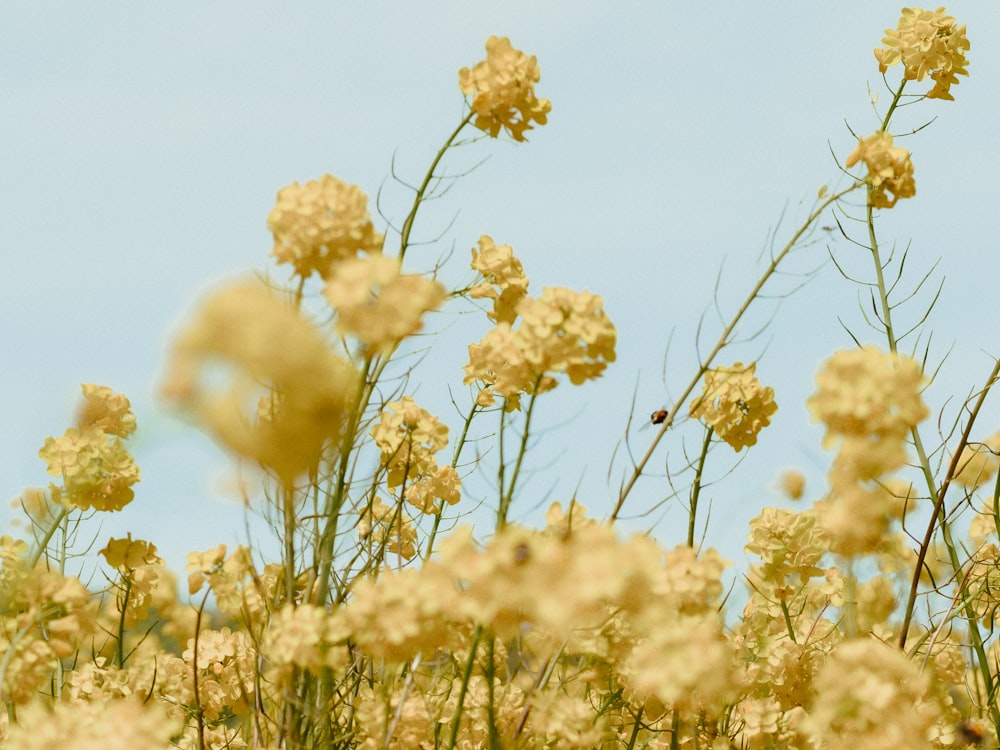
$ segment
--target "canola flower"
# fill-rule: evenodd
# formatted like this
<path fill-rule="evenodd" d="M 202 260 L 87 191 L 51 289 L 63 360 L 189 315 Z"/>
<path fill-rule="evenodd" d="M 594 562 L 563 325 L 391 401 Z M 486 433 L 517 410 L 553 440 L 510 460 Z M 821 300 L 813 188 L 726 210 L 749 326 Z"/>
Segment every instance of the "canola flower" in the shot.
<path fill-rule="evenodd" d="M 968 76 L 967 61 L 964 52 L 971 48 L 964 25 L 959 26 L 953 17 L 947 15 L 944 7 L 932 11 L 916 8 L 904 8 L 896 29 L 885 29 L 884 47 L 875 49 L 875 56 L 879 63 L 880 72 L 885 73 L 891 65 L 900 64 L 904 65 L 904 79 L 922 81 L 929 76 L 934 82 L 934 86 L 927 92 L 926 97 L 954 101 L 950 86 L 959 83 L 958 75 Z"/>
<path fill-rule="evenodd" d="M 928 605 L 907 651 L 899 649 L 901 595 L 916 564 L 912 530 L 895 528 L 923 497 L 904 475 L 914 432 L 928 415 L 921 364 L 871 346 L 837 352 L 821 366 L 808 408 L 825 429 L 823 445 L 834 450 L 824 499 L 798 510 L 766 506 L 749 524 L 746 604 L 735 621 L 723 611 L 731 588 L 722 554 L 706 545 L 665 546 L 649 533 L 632 534 L 589 517 L 580 502 L 552 503 L 539 530 L 511 522 L 490 533 L 454 525 L 468 504 L 459 474 L 484 468 L 460 450 L 468 442 L 487 453 L 485 438 L 468 436 L 477 413 L 498 395 L 515 409 L 522 394 L 544 393 L 565 377 L 577 385 L 599 376 L 615 358 L 616 333 L 599 296 L 553 286 L 529 297 L 524 269 L 510 247 L 482 234 L 471 256 L 476 282 L 453 296 L 488 301 L 491 330 L 469 352 L 465 383 L 476 383 L 475 403 L 449 458 L 450 427 L 411 398 L 408 379 L 381 379 L 371 354 L 391 355 L 448 293 L 429 277 L 403 274 L 397 260 L 383 257 L 360 190 L 327 178 L 283 190 L 270 220 L 276 262 L 293 266 L 301 284 L 292 304 L 257 281 L 227 286 L 209 297 L 172 345 L 164 389 L 171 401 L 237 454 L 270 470 L 264 494 L 281 485 L 283 559 L 266 562 L 259 548 L 218 546 L 188 555 L 188 603 L 150 540 L 113 536 L 98 552 L 102 575 L 83 579 L 70 573 L 73 535 L 93 510 L 118 510 L 130 501 L 139 470 L 123 447 L 136 425 L 128 399 L 103 386 L 85 385 L 77 422 L 61 437 L 48 439 L 39 455 L 62 485 L 26 491 L 20 499 L 36 544 L 0 535 L 0 748 L 294 748 L 730 748 L 957 748 L 994 744 L 1000 720 L 989 704 L 996 682 L 1000 542 L 991 485 L 998 467 L 996 436 L 964 446 L 952 478 L 976 513 L 968 528 L 969 554 L 955 566 L 941 544 L 926 557 L 920 591 Z M 493 37 L 487 61 L 460 74 L 480 129 L 518 139 L 549 110 L 547 101 L 534 99 L 537 62 Z M 753 445 L 777 409 L 774 391 L 756 380 L 756 362 L 710 370 L 689 411 L 738 452 Z M 962 49 L 963 30 L 941 11 L 906 10 L 892 48 L 916 80 L 946 69 L 947 50 Z M 912 165 L 883 133 L 861 141 L 852 164 L 865 162 L 874 200 L 891 203 L 912 193 Z M 301 307 L 306 280 L 317 274 L 334 317 L 311 321 Z M 804 496 L 805 475 L 789 471 L 780 480 L 789 498 Z M 865 578 L 844 560 L 870 554 Z M 330 538 L 334 554 L 326 582 L 321 551 Z M 334 348 L 337 337 L 354 338 L 361 346 Z"/>

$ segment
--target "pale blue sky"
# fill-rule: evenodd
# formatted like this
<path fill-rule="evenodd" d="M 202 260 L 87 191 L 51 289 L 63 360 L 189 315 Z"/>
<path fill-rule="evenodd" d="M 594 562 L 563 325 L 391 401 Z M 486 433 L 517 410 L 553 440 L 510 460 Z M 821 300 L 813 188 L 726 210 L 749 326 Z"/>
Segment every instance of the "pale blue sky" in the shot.
<path fill-rule="evenodd" d="M 635 388 L 639 420 L 668 402 L 693 371 L 695 329 L 723 267 L 719 295 L 728 314 L 752 283 L 758 257 L 783 211 L 780 242 L 823 183 L 841 184 L 829 148 L 843 160 L 854 145 L 844 120 L 864 134 L 876 128 L 866 87 L 887 99 L 872 52 L 901 7 L 889 2 L 804 3 L 787 1 L 759 3 L 597 2 L 417 3 L 7 3 L 0 7 L 0 197 L 6 213 L 0 286 L 0 373 L 7 404 L 0 426 L 0 493 L 5 499 L 49 480 L 36 453 L 44 438 L 69 426 L 83 381 L 105 384 L 131 397 L 141 428 L 135 452 L 144 474 L 133 505 L 105 521 L 99 540 L 129 530 L 156 543 L 177 568 L 187 551 L 243 539 L 242 516 L 218 490 L 231 464 L 204 439 L 160 414 L 154 394 L 167 340 L 201 293 L 225 279 L 270 266 L 266 217 L 281 186 L 330 173 L 383 197 L 383 209 L 398 222 L 407 211 L 406 193 L 391 182 L 390 167 L 414 183 L 463 112 L 456 71 L 483 58 L 486 37 L 498 33 L 540 60 L 539 94 L 554 102 L 549 124 L 529 134 L 530 143 L 482 142 L 458 151 L 448 163 L 454 172 L 490 158 L 421 216 L 415 238 L 432 239 L 454 221 L 438 245 L 412 251 L 411 268 L 453 249 L 457 277 L 480 233 L 514 246 L 537 294 L 547 284 L 600 292 L 619 333 L 618 359 L 603 380 L 577 389 L 564 384 L 543 403 L 542 424 L 553 425 L 521 506 L 578 496 L 599 517 L 611 509 L 607 462 L 624 427 Z M 928 399 L 936 412 L 949 394 L 963 395 L 982 381 L 999 349 L 994 322 L 997 143 L 1000 15 L 993 2 L 950 4 L 949 11 L 969 27 L 971 75 L 953 90 L 957 102 L 925 102 L 896 118 L 897 132 L 939 119 L 904 144 L 914 152 L 918 195 L 884 217 L 882 240 L 913 243 L 907 277 L 915 281 L 937 258 L 947 282 L 935 315 L 934 356 L 955 347 Z M 838 325 L 837 313 L 867 340 L 854 288 L 827 263 L 812 282 L 783 304 L 765 337 L 723 359 L 752 358 L 766 348 L 757 374 L 776 389 L 781 411 L 734 479 L 714 487 L 710 540 L 739 555 L 746 522 L 763 505 L 780 501 L 772 483 L 779 469 L 797 465 L 811 474 L 810 493 L 820 493 L 825 458 L 803 404 L 820 360 L 851 341 Z M 482 320 L 451 317 L 416 397 L 456 427 L 446 388 L 460 389 L 466 344 L 483 334 Z M 665 541 L 678 542 L 684 514 L 675 505 L 660 525 Z M 631 508 L 649 506 L 666 491 L 653 479 L 637 489 Z M 792 265 L 799 272 L 823 265 L 823 237 Z M 860 250 L 835 239 L 837 255 L 856 263 Z M 1000 428 L 1000 409 L 990 403 L 982 429 Z M 648 429 L 632 439 L 638 454 L 654 433 Z M 674 331 L 665 385 L 662 355 Z M 786 293 L 798 280 L 786 277 L 773 290 Z M 753 320 L 762 324 L 774 310 L 763 306 Z M 706 336 L 719 330 L 710 315 Z"/>

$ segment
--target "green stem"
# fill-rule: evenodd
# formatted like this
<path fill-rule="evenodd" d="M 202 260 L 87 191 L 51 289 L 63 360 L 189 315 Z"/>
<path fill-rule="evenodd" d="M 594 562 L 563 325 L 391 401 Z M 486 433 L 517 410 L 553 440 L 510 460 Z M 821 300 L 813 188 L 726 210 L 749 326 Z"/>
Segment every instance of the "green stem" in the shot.
<path fill-rule="evenodd" d="M 506 489 L 501 495 L 497 517 L 497 532 L 502 531 L 507 523 L 507 514 L 513 499 L 516 485 L 526 452 L 532 418 L 538 395 L 537 388 L 542 379 L 543 375 L 539 375 L 532 390 L 527 409 L 519 447 L 513 471 Z"/>
<path fill-rule="evenodd" d="M 609 518 L 609 523 L 615 523 L 626 500 L 654 453 L 660 441 L 674 422 L 680 410 L 723 348 L 728 345 L 737 326 L 767 282 L 776 272 L 779 266 L 811 226 L 829 206 L 864 183 L 856 183 L 850 187 L 828 197 L 809 216 L 802 226 L 797 230 L 789 241 L 772 260 L 730 322 L 723 331 L 714 347 L 699 366 L 696 373 L 668 413 L 646 452 L 637 464 L 620 492 L 616 505 Z"/>
<path fill-rule="evenodd" d="M 421 184 L 417 190 L 412 208 L 405 220 L 401 230 L 401 240 L 399 256 L 399 260 L 402 261 L 408 248 L 411 231 L 418 211 L 438 165 L 448 149 L 453 145 L 460 132 L 473 119 L 473 112 L 470 111 L 448 138 L 433 160 Z"/>
<path fill-rule="evenodd" d="M 704 467 L 714 430 L 711 426 L 707 426 L 706 432 L 699 461 L 691 491 L 689 517 L 687 542 L 687 546 L 694 548 L 695 524 L 698 502 L 702 486 L 702 479 Z"/>
<path fill-rule="evenodd" d="M 464 705 L 464 701 L 475 663 L 478 645 L 483 633 L 482 625 L 477 625 L 474 632 L 470 647 L 469 657 L 464 670 L 462 682 L 459 689 L 455 714 L 446 750 L 453 750 L 458 736 Z"/>

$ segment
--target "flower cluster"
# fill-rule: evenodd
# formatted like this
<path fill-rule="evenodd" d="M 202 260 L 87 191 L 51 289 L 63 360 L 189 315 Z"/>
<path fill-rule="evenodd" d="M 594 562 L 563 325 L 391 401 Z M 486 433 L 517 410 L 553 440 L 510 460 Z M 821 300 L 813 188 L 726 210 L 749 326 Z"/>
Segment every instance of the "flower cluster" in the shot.
<path fill-rule="evenodd" d="M 758 432 L 770 424 L 771 417 L 777 410 L 773 388 L 762 386 L 755 375 L 756 362 L 745 366 L 738 361 L 733 366 L 707 370 L 702 394 L 690 403 L 690 416 L 701 420 L 738 452 L 743 448 L 756 445 Z"/>
<path fill-rule="evenodd" d="M 848 157 L 845 164 L 849 168 L 860 162 L 864 162 L 868 170 L 867 181 L 870 185 L 869 202 L 873 208 L 892 208 L 900 198 L 909 198 L 915 195 L 914 169 L 909 152 L 905 149 L 893 146 L 893 138 L 888 132 L 880 131 L 868 137 L 860 139 L 857 147 Z"/>
<path fill-rule="evenodd" d="M 328 276 L 334 264 L 356 256 L 358 252 L 376 254 L 381 252 L 383 236 L 374 229 L 367 207 L 367 197 L 358 186 L 347 184 L 330 175 L 323 175 L 320 179 L 308 181 L 303 185 L 295 183 L 279 191 L 276 204 L 268 218 L 268 226 L 275 238 L 273 253 L 279 263 L 292 264 L 297 274 L 306 279 L 314 273 L 324 278 Z"/>
<path fill-rule="evenodd" d="M 886 29 L 883 41 L 885 48 L 876 48 L 874 52 L 879 64 L 880 72 L 885 73 L 890 66 L 901 62 L 904 66 L 904 79 L 922 81 L 929 75 L 935 84 L 926 97 L 947 100 L 955 100 L 950 91 L 951 84 L 958 84 L 957 75 L 968 75 L 966 67 L 968 63 L 964 51 L 970 48 L 965 25 L 959 26 L 953 17 L 946 15 L 943 7 L 932 11 L 916 8 L 904 8 L 896 29 Z"/>
<path fill-rule="evenodd" d="M 470 297 L 493 299 L 493 310 L 486 313 L 494 323 L 502 322 L 511 324 L 516 320 L 518 303 L 527 295 L 528 280 L 524 273 L 521 262 L 513 253 L 512 248 L 508 245 L 496 245 L 491 237 L 484 235 L 478 241 L 479 250 L 472 249 L 472 268 L 481 274 L 484 280 L 469 291 Z"/>
<path fill-rule="evenodd" d="M 536 98 L 534 86 L 541 78 L 535 55 L 530 57 L 512 47 L 508 38 L 491 36 L 486 43 L 487 59 L 478 63 L 471 69 L 463 67 L 459 73 L 459 86 L 463 93 L 473 96 L 471 108 L 476 115 L 475 126 L 496 138 L 503 127 L 516 141 L 525 141 L 524 132 L 531 129 L 533 121 L 541 125 L 545 124 L 552 105 L 549 100 Z"/>
<path fill-rule="evenodd" d="M 558 287 L 545 287 L 540 298 L 524 297 L 516 308 L 521 321 L 516 329 L 503 321 L 490 330 L 480 343 L 469 346 L 469 362 L 465 367 L 464 383 L 480 382 L 484 384 L 477 399 L 481 406 L 493 404 L 494 392 L 506 398 L 508 410 L 519 408 L 520 393 L 540 393 L 555 387 L 557 383 L 548 373 L 565 372 L 573 384 L 577 385 L 601 375 L 609 362 L 615 361 L 616 332 L 613 324 L 604 312 L 600 296 Z"/>
<path fill-rule="evenodd" d="M 370 257 L 343 260 L 331 270 L 325 290 L 326 299 L 337 312 L 336 325 L 338 333 L 356 336 L 369 351 L 387 352 L 404 337 L 414 333 L 421 328 L 423 314 L 438 307 L 445 298 L 445 290 L 439 283 L 416 274 L 402 274 L 398 260 L 379 255 Z"/>
<path fill-rule="evenodd" d="M 86 384 L 83 388 L 85 403 L 80 414 L 77 427 L 70 428 L 59 438 L 48 437 L 39 452 L 40 457 L 48 464 L 48 474 L 62 478 L 63 488 L 52 488 L 53 499 L 65 505 L 83 510 L 93 509 L 115 511 L 120 510 L 135 498 L 131 487 L 140 480 L 140 472 L 121 440 L 135 431 L 135 418 L 126 397 L 112 394 L 109 388 Z"/>
<path fill-rule="evenodd" d="M 929 413 L 921 397 L 924 380 L 920 365 L 909 357 L 883 352 L 872 346 L 838 352 L 825 362 L 817 377 L 818 391 L 806 401 L 815 419 L 825 424 L 824 446 L 837 445 L 839 450 L 829 474 L 833 497 L 822 505 L 825 526 L 832 537 L 834 551 L 850 555 L 876 551 L 891 522 L 900 518 L 900 499 L 887 476 L 904 465 L 906 460 L 905 437 Z M 903 498 L 904 508 L 909 495 Z"/>

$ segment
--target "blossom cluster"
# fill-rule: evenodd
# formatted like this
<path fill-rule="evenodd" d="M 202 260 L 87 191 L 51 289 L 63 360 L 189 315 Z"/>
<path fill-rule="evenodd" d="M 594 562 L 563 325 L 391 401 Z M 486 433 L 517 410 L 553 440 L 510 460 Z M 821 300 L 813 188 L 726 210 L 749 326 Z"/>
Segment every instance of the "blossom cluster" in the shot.
<path fill-rule="evenodd" d="M 965 25 L 959 26 L 953 17 L 946 15 L 945 9 L 941 7 L 933 11 L 916 8 L 904 8 L 896 29 L 886 29 L 883 41 L 885 48 L 875 48 L 875 56 L 879 63 L 880 72 L 885 73 L 890 66 L 900 63 L 904 65 L 904 77 L 908 80 L 922 81 L 929 75 L 934 82 L 932 89 L 925 95 L 929 98 L 955 100 L 949 88 L 958 82 L 958 75 L 968 75 L 966 58 L 964 52 L 970 48 Z"/>
<path fill-rule="evenodd" d="M 740 361 L 732 366 L 708 370 L 705 375 L 704 392 L 690 403 L 691 416 L 700 420 L 713 429 L 715 433 L 738 452 L 745 447 L 755 445 L 760 431 L 770 424 L 771 417 L 777 410 L 773 388 L 762 386 L 755 375 L 756 362 L 745 366 Z"/>

